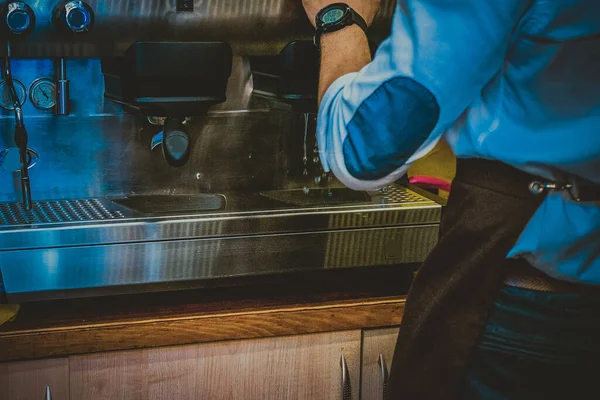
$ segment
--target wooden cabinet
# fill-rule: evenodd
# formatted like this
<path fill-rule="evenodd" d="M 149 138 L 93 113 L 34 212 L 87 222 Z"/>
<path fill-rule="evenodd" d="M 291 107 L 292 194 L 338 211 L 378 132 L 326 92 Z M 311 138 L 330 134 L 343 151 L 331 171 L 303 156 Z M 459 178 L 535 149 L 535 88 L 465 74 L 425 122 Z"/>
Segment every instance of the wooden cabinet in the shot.
<path fill-rule="evenodd" d="M 361 377 L 362 381 L 361 396 L 361 400 L 385 400 L 384 393 L 385 378 L 384 374 L 388 372 L 391 365 L 397 338 L 400 329 L 396 327 L 394 328 L 376 329 L 363 331 L 362 351 L 362 366 Z"/>
<path fill-rule="evenodd" d="M 397 329 L 365 331 L 358 330 L 251 340 L 245 340 L 79 355 L 63 358 L 18 362 L 0 363 L 0 400 L 43 400 L 47 384 L 51 387 L 53 400 L 129 400 L 196 399 L 225 400 L 285 400 L 289 399 L 332 400 L 343 400 L 341 356 L 344 356 L 351 392 L 349 399 L 358 400 L 361 393 L 361 345 L 363 350 L 362 399 L 380 399 L 381 388 L 377 358 L 380 352 L 390 361 Z"/>
<path fill-rule="evenodd" d="M 69 399 L 69 362 L 68 358 L 52 359 L 6 363 L 0 363 L 0 400 L 42 400 L 45 398 L 46 386 L 50 386 L 53 399 L 60 400 L 65 399 Z"/>
<path fill-rule="evenodd" d="M 252 340 L 234 341 L 76 356 L 70 357 L 70 395 L 72 400 L 126 399 L 131 400 L 185 399 L 238 400 L 300 399 L 323 400 L 342 399 L 342 372 L 340 362 L 342 353 L 345 358 L 352 387 L 352 400 L 358 400 L 360 388 L 360 368 L 361 330 Z"/>

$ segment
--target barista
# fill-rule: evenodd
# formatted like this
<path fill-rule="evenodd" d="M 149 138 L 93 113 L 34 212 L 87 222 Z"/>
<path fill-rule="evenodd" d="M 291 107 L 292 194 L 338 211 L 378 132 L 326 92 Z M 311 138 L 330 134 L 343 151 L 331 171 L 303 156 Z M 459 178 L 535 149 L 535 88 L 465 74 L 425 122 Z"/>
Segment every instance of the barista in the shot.
<path fill-rule="evenodd" d="M 600 1 L 588 0 L 398 0 L 390 37 L 382 43 L 372 60 L 365 32 L 380 8 L 378 0 L 349 0 L 347 4 L 330 4 L 331 0 L 302 0 L 309 18 L 316 26 L 315 42 L 321 49 L 318 138 L 323 165 L 349 187 L 358 190 L 375 190 L 402 177 L 411 163 L 428 153 L 440 139 L 447 141 L 458 158 L 457 173 L 442 221 L 439 244 L 419 271 L 410 291 L 391 371 L 391 399 L 507 399 L 600 398 L 596 372 L 600 353 L 600 90 Z"/>

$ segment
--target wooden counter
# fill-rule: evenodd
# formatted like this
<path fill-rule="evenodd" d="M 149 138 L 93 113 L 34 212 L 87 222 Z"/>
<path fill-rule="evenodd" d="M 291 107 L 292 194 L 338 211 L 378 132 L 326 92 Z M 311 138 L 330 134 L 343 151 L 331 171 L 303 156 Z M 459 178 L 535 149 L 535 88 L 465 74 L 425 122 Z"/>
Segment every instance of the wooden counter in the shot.
<path fill-rule="evenodd" d="M 0 362 L 100 352 L 220 341 L 235 339 L 254 339 L 311 333 L 343 331 L 368 328 L 396 326 L 400 324 L 404 308 L 405 295 L 412 273 L 410 268 L 378 267 L 344 271 L 325 271 L 313 274 L 292 275 L 268 282 L 257 278 L 258 284 L 210 288 L 196 290 L 101 298 L 61 300 L 49 302 L 23 304 L 16 321 L 0 326 Z"/>

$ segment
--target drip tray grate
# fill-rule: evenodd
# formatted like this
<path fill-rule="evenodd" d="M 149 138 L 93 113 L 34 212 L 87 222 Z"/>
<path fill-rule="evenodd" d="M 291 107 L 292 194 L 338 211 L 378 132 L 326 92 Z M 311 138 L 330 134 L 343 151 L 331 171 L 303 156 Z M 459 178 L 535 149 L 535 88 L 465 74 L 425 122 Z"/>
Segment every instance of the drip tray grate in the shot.
<path fill-rule="evenodd" d="M 432 201 L 408 189 L 394 185 L 390 185 L 380 190 L 373 192 L 356 191 L 346 188 L 336 188 L 330 189 L 318 188 L 310 189 L 306 192 L 301 189 L 289 189 L 261 192 L 261 195 L 282 202 L 298 206 L 325 206 L 344 205 L 367 204 L 371 203 L 380 204 L 415 204 Z"/>
<path fill-rule="evenodd" d="M 31 210 L 26 212 L 21 203 L 0 203 L 0 225 L 20 225 L 29 224 L 52 223 L 104 220 L 123 218 L 124 216 L 120 211 L 108 210 L 101 201 L 94 199 L 84 199 L 80 200 L 70 200 L 48 201 L 34 202 Z"/>
<path fill-rule="evenodd" d="M 392 203 L 419 203 L 424 201 L 428 201 L 428 199 L 417 194 L 405 188 L 393 185 L 389 185 L 378 192 L 382 194 L 382 198 L 387 202 Z"/>

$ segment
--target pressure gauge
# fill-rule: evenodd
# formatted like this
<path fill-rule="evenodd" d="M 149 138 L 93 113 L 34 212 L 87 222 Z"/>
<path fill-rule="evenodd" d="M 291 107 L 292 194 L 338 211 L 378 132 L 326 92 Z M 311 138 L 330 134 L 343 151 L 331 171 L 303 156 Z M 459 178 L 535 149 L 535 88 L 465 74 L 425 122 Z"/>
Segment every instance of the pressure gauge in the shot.
<path fill-rule="evenodd" d="M 53 80 L 49 78 L 39 78 L 34 81 L 30 87 L 29 92 L 29 96 L 32 103 L 36 108 L 44 110 L 52 109 L 56 103 L 56 86 Z"/>
<path fill-rule="evenodd" d="M 12 102 L 7 82 L 4 80 L 0 82 L 0 107 L 6 110 L 14 110 L 14 106 Z M 13 78 L 14 87 L 21 106 L 25 103 L 27 95 L 26 87 L 19 81 Z"/>

